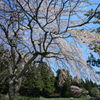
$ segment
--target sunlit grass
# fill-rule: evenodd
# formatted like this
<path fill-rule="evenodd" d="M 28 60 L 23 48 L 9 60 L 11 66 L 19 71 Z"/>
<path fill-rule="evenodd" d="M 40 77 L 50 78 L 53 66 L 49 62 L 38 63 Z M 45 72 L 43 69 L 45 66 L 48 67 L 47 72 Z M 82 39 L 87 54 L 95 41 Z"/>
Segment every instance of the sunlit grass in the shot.
<path fill-rule="evenodd" d="M 100 99 L 94 98 L 44 98 L 42 97 L 38 98 L 28 97 L 18 96 L 17 100 L 100 100 Z M 8 100 L 8 96 L 1 95 L 0 98 L 0 100 Z"/>

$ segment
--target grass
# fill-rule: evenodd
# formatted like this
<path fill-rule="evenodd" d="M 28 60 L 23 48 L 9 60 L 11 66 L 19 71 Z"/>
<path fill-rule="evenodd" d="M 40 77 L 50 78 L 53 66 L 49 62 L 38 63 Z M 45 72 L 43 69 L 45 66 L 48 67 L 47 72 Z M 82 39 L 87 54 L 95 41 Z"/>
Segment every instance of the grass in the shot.
<path fill-rule="evenodd" d="M 97 100 L 94 98 L 42 98 L 39 100 Z M 98 100 L 99 100 L 99 99 L 98 98 Z"/>
<path fill-rule="evenodd" d="M 19 100 L 100 100 L 100 97 L 99 99 L 95 98 L 44 98 L 42 97 L 38 98 L 26 97 L 20 96 L 16 99 Z M 8 100 L 8 96 L 5 96 L 1 95 L 0 98 L 0 100 Z"/>

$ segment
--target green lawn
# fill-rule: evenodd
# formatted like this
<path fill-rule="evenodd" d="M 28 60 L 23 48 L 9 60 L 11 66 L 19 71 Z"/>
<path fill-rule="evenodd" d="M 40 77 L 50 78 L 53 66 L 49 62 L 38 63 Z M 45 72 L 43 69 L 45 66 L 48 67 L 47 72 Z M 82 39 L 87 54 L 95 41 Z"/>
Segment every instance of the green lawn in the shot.
<path fill-rule="evenodd" d="M 44 97 L 39 98 L 35 98 L 25 97 L 19 96 L 17 100 L 100 100 L 100 99 L 92 98 L 42 98 Z M 8 97 L 6 96 L 0 96 L 0 100 L 8 100 Z"/>
<path fill-rule="evenodd" d="M 39 100 L 97 100 L 97 99 L 94 98 L 40 98 Z M 99 99 L 98 100 L 99 100 Z"/>

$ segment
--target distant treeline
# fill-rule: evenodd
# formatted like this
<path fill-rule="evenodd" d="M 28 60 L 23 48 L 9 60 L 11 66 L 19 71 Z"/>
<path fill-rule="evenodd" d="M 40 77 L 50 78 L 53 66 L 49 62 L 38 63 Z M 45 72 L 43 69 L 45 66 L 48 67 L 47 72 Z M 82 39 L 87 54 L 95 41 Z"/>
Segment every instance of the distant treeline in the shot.
<path fill-rule="evenodd" d="M 85 96 L 89 95 L 87 96 L 94 96 L 92 97 L 98 96 L 100 95 L 99 88 L 98 90 L 98 85 L 97 85 L 91 81 L 86 80 L 85 82 L 81 80 L 80 81 L 77 77 L 73 78 L 70 76 L 69 72 L 64 69 L 60 69 L 57 71 L 57 75 L 55 77 L 54 74 L 49 66 L 48 67 L 46 63 L 41 63 L 41 64 L 37 66 L 33 65 L 30 65 L 29 69 L 26 73 L 24 77 L 22 79 L 22 83 L 20 87 L 20 90 L 18 91 L 19 95 L 35 97 L 41 97 L 39 96 L 48 97 L 73 97 L 71 96 L 76 97 Z M 5 82 L 1 82 L 0 85 L 0 94 L 7 94 L 9 90 L 8 91 L 9 87 L 8 82 L 9 80 L 6 78 Z M 82 90 L 79 96 L 78 94 L 77 96 L 77 93 L 79 94 L 78 92 L 80 92 L 79 90 L 76 92 L 71 90 L 71 86 L 73 86 L 77 88 L 77 87 L 81 89 Z M 3 68 L 2 64 L 1 66 L 0 64 L 0 68 Z M 0 70 L 1 72 L 2 70 L 2 69 Z"/>

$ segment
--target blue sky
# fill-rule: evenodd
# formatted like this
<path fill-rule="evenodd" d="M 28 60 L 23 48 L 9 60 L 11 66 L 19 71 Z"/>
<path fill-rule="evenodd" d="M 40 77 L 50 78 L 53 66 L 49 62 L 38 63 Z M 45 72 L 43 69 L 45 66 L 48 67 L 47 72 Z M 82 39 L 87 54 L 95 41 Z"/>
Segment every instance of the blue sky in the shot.
<path fill-rule="evenodd" d="M 85 60 L 87 60 L 90 52 L 93 53 L 96 58 L 100 58 L 97 54 L 90 50 L 89 49 L 87 45 L 86 44 L 82 44 L 82 48 L 80 49 L 82 49 L 82 53 Z M 94 28 L 97 27 L 98 27 L 98 25 L 90 24 L 88 25 L 86 25 L 93 28 L 94 26 Z M 91 2 L 98 4 L 100 1 L 100 0 L 91 0 Z M 98 68 L 94 67 L 94 68 L 96 71 L 100 71 L 100 68 Z M 91 6 L 89 9 L 93 8 L 94 9 L 97 7 L 95 6 Z M 91 25 L 92 26 L 90 26 L 90 25 Z"/>

